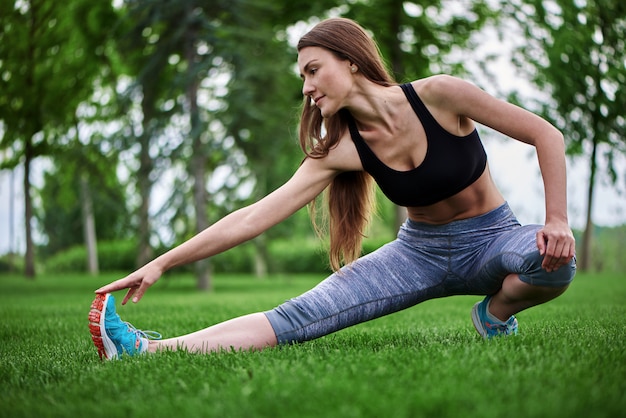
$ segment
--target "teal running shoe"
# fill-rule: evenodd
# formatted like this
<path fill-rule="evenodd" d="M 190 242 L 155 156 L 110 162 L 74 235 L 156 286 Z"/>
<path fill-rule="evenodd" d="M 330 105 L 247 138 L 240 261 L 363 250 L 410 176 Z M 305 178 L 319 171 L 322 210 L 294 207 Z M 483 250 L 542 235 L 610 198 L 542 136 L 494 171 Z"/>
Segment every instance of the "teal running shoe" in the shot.
<path fill-rule="evenodd" d="M 154 340 L 161 339 L 161 335 L 153 331 L 144 331 L 138 330 L 129 323 L 121 320 L 115 309 L 115 298 L 110 294 L 98 294 L 92 303 L 89 315 L 89 327 L 93 342 L 97 349 L 101 359 L 105 359 L 112 360 L 121 358 L 124 353 L 131 356 L 147 352 L 149 340 Z"/>
<path fill-rule="evenodd" d="M 498 336 L 516 335 L 518 331 L 518 323 L 515 317 L 511 316 L 506 322 L 498 321 L 494 321 L 487 312 L 487 307 L 491 297 L 487 296 L 483 301 L 478 302 L 474 305 L 471 314 L 473 323 L 477 331 L 483 338 L 488 339 Z"/>

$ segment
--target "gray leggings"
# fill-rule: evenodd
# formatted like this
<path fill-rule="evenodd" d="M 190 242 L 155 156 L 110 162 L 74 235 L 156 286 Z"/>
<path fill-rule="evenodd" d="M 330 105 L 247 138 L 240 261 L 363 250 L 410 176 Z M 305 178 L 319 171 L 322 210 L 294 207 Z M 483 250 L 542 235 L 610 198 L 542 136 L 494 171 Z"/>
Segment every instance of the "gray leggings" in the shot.
<path fill-rule="evenodd" d="M 276 334 L 279 344 L 301 342 L 314 339 L 353 325 L 386 315 L 415 305 L 426 300 L 455 295 L 492 295 L 499 291 L 506 276 L 515 272 L 525 282 L 533 285 L 563 287 L 572 282 L 576 269 L 575 260 L 550 274 L 541 268 L 542 259 L 536 246 L 536 232 L 542 227 L 538 225 L 521 226 L 507 204 L 500 207 L 483 215 L 442 225 L 433 225 L 407 220 L 400 229 L 397 239 L 344 267 L 337 273 L 333 274 L 309 291 L 265 313 Z"/>

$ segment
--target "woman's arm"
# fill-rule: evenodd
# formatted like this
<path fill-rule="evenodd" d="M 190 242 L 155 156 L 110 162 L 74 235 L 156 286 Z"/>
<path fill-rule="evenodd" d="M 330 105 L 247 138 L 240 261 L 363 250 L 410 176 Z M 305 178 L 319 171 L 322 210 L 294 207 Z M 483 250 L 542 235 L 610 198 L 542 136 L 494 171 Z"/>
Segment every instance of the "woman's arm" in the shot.
<path fill-rule="evenodd" d="M 459 125 L 468 124 L 472 120 L 489 127 L 519 141 L 535 146 L 544 185 L 546 216 L 545 226 L 538 234 L 537 244 L 541 253 L 546 255 L 543 266 L 548 271 L 555 270 L 572 259 L 575 252 L 575 244 L 572 232 L 568 224 L 567 207 L 567 184 L 564 139 L 562 133 L 541 117 L 512 104 L 495 98 L 472 84 L 456 78 L 447 76 L 438 76 L 428 80 L 423 89 L 428 104 L 438 109 L 444 109 L 457 115 Z"/>
<path fill-rule="evenodd" d="M 221 253 L 257 236 L 271 227 L 282 221 L 310 202 L 326 188 L 338 171 L 337 167 L 332 167 L 333 158 L 315 159 L 307 158 L 291 178 L 281 187 L 257 202 L 231 213 L 185 242 L 165 253 L 131 274 L 98 289 L 95 293 L 107 293 L 123 289 L 129 289 L 122 303 L 124 304 L 132 297 L 134 302 L 138 302 L 148 288 L 158 280 L 163 273 L 169 269 Z"/>

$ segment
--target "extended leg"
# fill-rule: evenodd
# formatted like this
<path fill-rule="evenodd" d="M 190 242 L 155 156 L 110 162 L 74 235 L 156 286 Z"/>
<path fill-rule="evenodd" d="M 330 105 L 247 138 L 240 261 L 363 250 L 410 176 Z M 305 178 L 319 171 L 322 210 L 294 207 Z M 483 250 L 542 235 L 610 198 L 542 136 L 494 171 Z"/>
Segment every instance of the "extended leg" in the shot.
<path fill-rule="evenodd" d="M 115 309 L 115 298 L 110 294 L 98 294 L 92 304 L 89 314 L 89 328 L 95 345 L 101 358 L 111 360 L 120 358 L 125 355 L 132 356 L 148 352 L 154 352 L 165 349 L 174 350 L 182 349 L 196 353 L 206 353 L 231 349 L 240 350 L 261 349 L 276 345 L 277 341 L 273 328 L 263 313 L 252 314 L 233 319 L 187 335 L 160 341 L 161 335 L 152 331 L 143 331 L 136 328 L 127 322 L 121 320 Z"/>
<path fill-rule="evenodd" d="M 165 349 L 172 350 L 183 349 L 190 352 L 201 353 L 207 353 L 219 351 L 223 349 L 247 350 L 254 349 L 258 350 L 277 345 L 275 333 L 266 316 L 262 313 L 255 313 L 229 320 L 189 334 L 178 337 L 162 340 L 150 341 L 148 351 L 153 352 Z"/>

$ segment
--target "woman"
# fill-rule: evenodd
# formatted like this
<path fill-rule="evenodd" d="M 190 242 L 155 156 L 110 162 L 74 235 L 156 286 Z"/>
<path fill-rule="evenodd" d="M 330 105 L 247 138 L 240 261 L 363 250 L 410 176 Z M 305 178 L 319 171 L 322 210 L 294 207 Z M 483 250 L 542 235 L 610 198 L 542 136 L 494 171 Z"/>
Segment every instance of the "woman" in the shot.
<path fill-rule="evenodd" d="M 167 252 L 130 275 L 98 289 L 89 317 L 92 336 L 101 357 L 110 358 L 166 349 L 206 353 L 226 348 L 257 349 L 313 339 L 352 325 L 406 308 L 428 299 L 463 294 L 487 296 L 472 309 L 472 320 L 481 337 L 517 334 L 516 313 L 554 298 L 564 292 L 575 274 L 575 243 L 567 218 L 564 142 L 561 133 L 540 117 L 508 103 L 497 100 L 475 86 L 450 76 L 435 76 L 398 86 L 387 72 L 376 45 L 356 22 L 340 18 L 323 21 L 302 37 L 298 45 L 298 64 L 303 82 L 304 101 L 299 140 L 307 156 L 291 179 L 261 200 L 228 215 L 188 241 Z M 131 299 L 137 303 L 166 270 L 221 253 L 264 232 L 312 201 L 327 188 L 329 193 L 330 233 L 330 261 L 336 272 L 310 291 L 271 310 L 247 315 L 180 337 L 155 341 L 119 318 L 111 292 L 128 288 L 122 304 Z M 546 218 L 544 226 L 520 226 L 492 179 L 474 121 L 535 147 L 545 187 Z M 407 208 L 408 217 L 395 240 L 367 256 L 357 259 L 373 196 L 372 177 L 391 201 Z"/>

